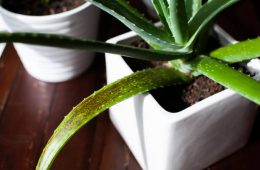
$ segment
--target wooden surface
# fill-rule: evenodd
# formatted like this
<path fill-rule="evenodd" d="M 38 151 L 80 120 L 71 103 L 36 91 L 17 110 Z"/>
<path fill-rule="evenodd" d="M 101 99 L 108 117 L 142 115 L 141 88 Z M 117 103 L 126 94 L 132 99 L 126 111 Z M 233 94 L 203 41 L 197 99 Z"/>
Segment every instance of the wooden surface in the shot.
<path fill-rule="evenodd" d="M 45 83 L 32 78 L 24 69 L 12 45 L 8 45 L 4 52 L 3 56 L 0 60 L 0 170 L 30 170 L 34 169 L 40 154 L 45 144 L 55 128 L 63 118 L 66 113 L 81 100 L 102 86 L 105 82 L 105 71 L 103 54 L 99 54 L 94 64 L 86 73 L 75 79 L 67 82 L 54 84 Z M 59 170 L 139 170 L 141 169 L 123 141 L 109 120 L 107 110 L 78 132 L 61 152 L 57 158 L 52 169 Z M 259 23 L 259 13 L 255 12 L 260 9 L 258 0 L 253 1 L 247 0 L 243 0 L 240 5 L 236 5 L 234 8 L 230 9 L 218 18 L 218 22 L 238 39 L 243 39 L 247 37 L 254 37 L 258 35 L 260 30 Z M 247 146 L 230 156 L 220 161 L 208 168 L 212 170 L 254 170 L 260 169 L 260 118 L 257 119 L 251 138 Z M 100 39 L 103 40 L 128 30 L 124 27 L 106 14 L 102 14 L 102 21 L 100 27 Z M 137 0 L 131 2 L 142 9 L 142 7 Z"/>

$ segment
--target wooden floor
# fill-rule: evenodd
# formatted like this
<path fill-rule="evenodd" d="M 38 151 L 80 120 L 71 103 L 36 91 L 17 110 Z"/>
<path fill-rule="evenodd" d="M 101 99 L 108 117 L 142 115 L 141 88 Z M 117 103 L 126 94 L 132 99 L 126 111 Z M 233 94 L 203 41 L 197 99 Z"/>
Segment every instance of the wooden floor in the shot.
<path fill-rule="evenodd" d="M 102 54 L 97 55 L 95 62 L 91 68 L 81 76 L 73 80 L 64 83 L 50 84 L 39 81 L 31 77 L 24 69 L 12 45 L 9 44 L 0 60 L 0 170 L 30 170 L 34 169 L 40 154 L 49 137 L 68 111 L 86 96 L 87 96 L 105 84 L 105 72 L 104 59 Z M 61 152 L 57 158 L 52 169 L 57 170 L 142 170 L 111 123 L 109 119 L 106 111 L 92 121 L 77 133 Z M 259 14 L 254 12 L 260 9 L 259 2 L 256 0 L 254 6 L 249 2 L 254 2 L 249 0 L 242 0 L 241 5 L 236 6 L 226 12 L 218 18 L 218 22 L 238 39 L 260 35 Z M 260 118 L 257 119 L 250 141 L 247 146 L 225 159 L 209 167 L 210 170 L 260 170 Z M 102 14 L 102 22 L 100 30 L 100 39 L 103 40 L 125 31 L 127 29 L 106 14 Z M 132 3 L 138 6 L 139 1 L 137 0 Z M 242 35 L 237 33 L 242 31 Z"/>

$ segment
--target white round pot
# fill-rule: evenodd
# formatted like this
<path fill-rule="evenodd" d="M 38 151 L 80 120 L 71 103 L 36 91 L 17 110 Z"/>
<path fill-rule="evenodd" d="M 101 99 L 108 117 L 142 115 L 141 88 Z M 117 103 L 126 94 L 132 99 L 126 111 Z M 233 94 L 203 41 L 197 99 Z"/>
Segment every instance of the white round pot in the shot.
<path fill-rule="evenodd" d="M 141 166 L 145 170 L 200 170 L 236 151 L 247 143 L 255 118 L 257 110 L 257 105 L 242 97 L 231 90 L 226 89 L 191 106 L 177 113 L 172 113 L 164 110 L 150 94 L 146 94 L 138 95 L 122 102 L 110 108 L 110 117 L 113 123 L 127 144 Z M 109 83 L 132 73 L 132 71 L 122 58 L 113 54 L 106 54 L 107 81 Z M 131 32 L 109 40 L 110 43 L 124 43 L 134 41 L 136 34 Z M 231 37 L 224 38 L 227 40 Z"/>
<path fill-rule="evenodd" d="M 17 14 L 0 7 L 0 12 L 5 28 L 9 32 L 35 32 L 40 33 L 61 34 L 69 36 L 75 36 L 81 38 L 86 38 L 95 39 L 98 31 L 99 9 L 95 7 L 88 2 L 76 8 L 69 11 L 57 14 L 44 16 L 32 16 Z M 72 79 L 86 70 L 91 64 L 93 60 L 94 54 L 89 52 L 77 50 L 73 50 L 58 48 L 39 46 L 22 44 L 20 43 L 15 43 L 14 45 L 26 70 L 34 77 L 40 80 L 48 82 L 60 82 Z"/>

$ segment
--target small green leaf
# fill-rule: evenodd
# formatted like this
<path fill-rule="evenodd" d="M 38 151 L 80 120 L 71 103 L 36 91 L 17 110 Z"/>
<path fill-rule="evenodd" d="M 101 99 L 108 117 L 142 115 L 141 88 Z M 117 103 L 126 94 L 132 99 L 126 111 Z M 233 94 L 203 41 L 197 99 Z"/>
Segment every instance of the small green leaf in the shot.
<path fill-rule="evenodd" d="M 260 82 L 259 82 L 248 76 L 232 68 L 218 60 L 205 56 L 201 56 L 196 58 L 196 59 L 191 61 L 191 63 L 195 69 L 204 75 L 217 82 L 228 88 L 229 88 L 241 95 L 258 104 L 260 104 Z"/>
<path fill-rule="evenodd" d="M 84 125 L 103 111 L 115 104 L 137 94 L 145 92 L 149 90 L 165 86 L 188 82 L 190 78 L 186 76 L 172 68 L 158 68 L 154 69 L 149 69 L 131 74 L 131 75 L 124 78 L 106 86 L 101 89 L 85 99 L 74 108 L 64 119 L 55 131 L 51 138 L 48 142 L 40 158 L 36 170 L 45 170 L 50 168 L 52 163 L 57 155 L 61 149 L 70 138 Z"/>
<path fill-rule="evenodd" d="M 191 55 L 191 51 L 180 52 L 176 51 L 167 51 L 155 50 L 151 49 L 137 48 L 132 46 L 112 44 L 91 40 L 76 38 L 66 36 L 50 34 L 23 33 L 6 33 L 0 32 L 0 42 L 18 42 L 31 44 L 58 47 L 70 49 L 78 49 L 91 51 L 105 53 L 109 53 L 118 54 L 129 57 L 145 60 L 157 60 L 166 61 L 174 59 L 182 58 L 186 58 Z"/>
<path fill-rule="evenodd" d="M 210 56 L 230 63 L 240 62 L 245 60 L 249 60 L 255 58 L 260 57 L 260 39 L 259 37 L 251 40 L 248 40 L 234 44 L 229 45 L 218 49 L 210 53 Z"/>

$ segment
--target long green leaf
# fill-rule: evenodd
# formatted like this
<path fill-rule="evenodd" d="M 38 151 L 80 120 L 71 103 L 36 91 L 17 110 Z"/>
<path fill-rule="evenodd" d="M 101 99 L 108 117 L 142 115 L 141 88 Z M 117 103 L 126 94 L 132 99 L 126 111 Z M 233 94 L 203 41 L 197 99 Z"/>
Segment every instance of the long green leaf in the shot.
<path fill-rule="evenodd" d="M 188 21 L 189 20 L 198 12 L 201 7 L 202 3 L 202 0 L 185 0 L 185 4 L 187 16 Z"/>
<path fill-rule="evenodd" d="M 177 71 L 172 68 L 159 68 L 155 69 L 149 69 L 131 74 L 131 75 L 124 78 L 106 86 L 101 89 L 85 99 L 74 108 L 64 119 L 55 131 L 45 148 L 41 156 L 36 169 L 39 170 L 44 170 L 49 169 L 56 156 L 61 149 L 65 144 L 81 127 L 99 114 L 103 111 L 115 104 L 137 94 L 145 92 L 149 90 L 165 86 L 182 83 L 189 81 L 190 79 L 186 76 Z"/>
<path fill-rule="evenodd" d="M 233 90 L 241 95 L 258 104 L 260 104 L 260 82 L 259 82 L 248 76 L 230 67 L 218 60 L 205 56 L 201 56 L 192 61 L 191 63 L 197 71 L 198 71 L 204 75 L 217 82 L 228 88 L 232 89 Z"/>
<path fill-rule="evenodd" d="M 260 57 L 260 39 L 259 37 L 251 40 L 248 40 L 234 44 L 229 45 L 218 49 L 210 53 L 210 56 L 230 63 L 240 62 L 245 60 L 249 60 L 255 58 Z"/>
<path fill-rule="evenodd" d="M 0 32 L 0 42 L 19 42 L 31 44 L 40 45 L 59 47 L 70 49 L 79 49 L 97 52 L 107 53 L 111 53 L 123 55 L 129 57 L 145 60 L 157 60 L 166 61 L 174 59 L 190 57 L 189 56 L 191 52 L 184 52 L 164 51 L 148 49 L 137 48 L 132 46 L 122 45 L 111 44 L 98 41 L 82 39 L 65 36 L 59 35 L 47 34 L 25 33 L 6 33 Z"/>
<path fill-rule="evenodd" d="M 165 27 L 165 29 L 169 32 L 167 33 L 171 34 L 170 27 L 169 25 L 171 24 L 169 19 L 171 19 L 167 16 L 169 16 L 169 5 L 167 0 L 151 0 L 155 9 L 157 13 L 160 18 L 161 21 Z"/>
<path fill-rule="evenodd" d="M 188 38 L 188 23 L 186 13 L 185 3 L 184 0 L 170 0 L 169 5 L 170 11 L 169 9 L 170 17 L 170 21 L 171 23 L 170 28 L 177 44 L 185 44 Z"/>
<path fill-rule="evenodd" d="M 192 45 L 196 39 L 197 37 L 203 29 L 216 15 L 229 6 L 239 1 L 240 0 L 212 0 L 210 1 L 209 1 L 200 8 L 200 9 L 190 21 L 188 25 L 189 29 L 189 34 L 191 38 L 190 38 L 188 43 L 185 45 L 188 47 Z"/>
<path fill-rule="evenodd" d="M 115 17 L 132 30 L 134 31 L 152 46 L 157 49 L 161 49 L 172 50 L 181 48 L 182 47 L 175 44 L 174 45 L 174 40 L 167 32 L 160 29 L 160 28 L 156 27 L 150 22 L 147 20 L 124 0 L 88 0 L 92 3 Z"/>

